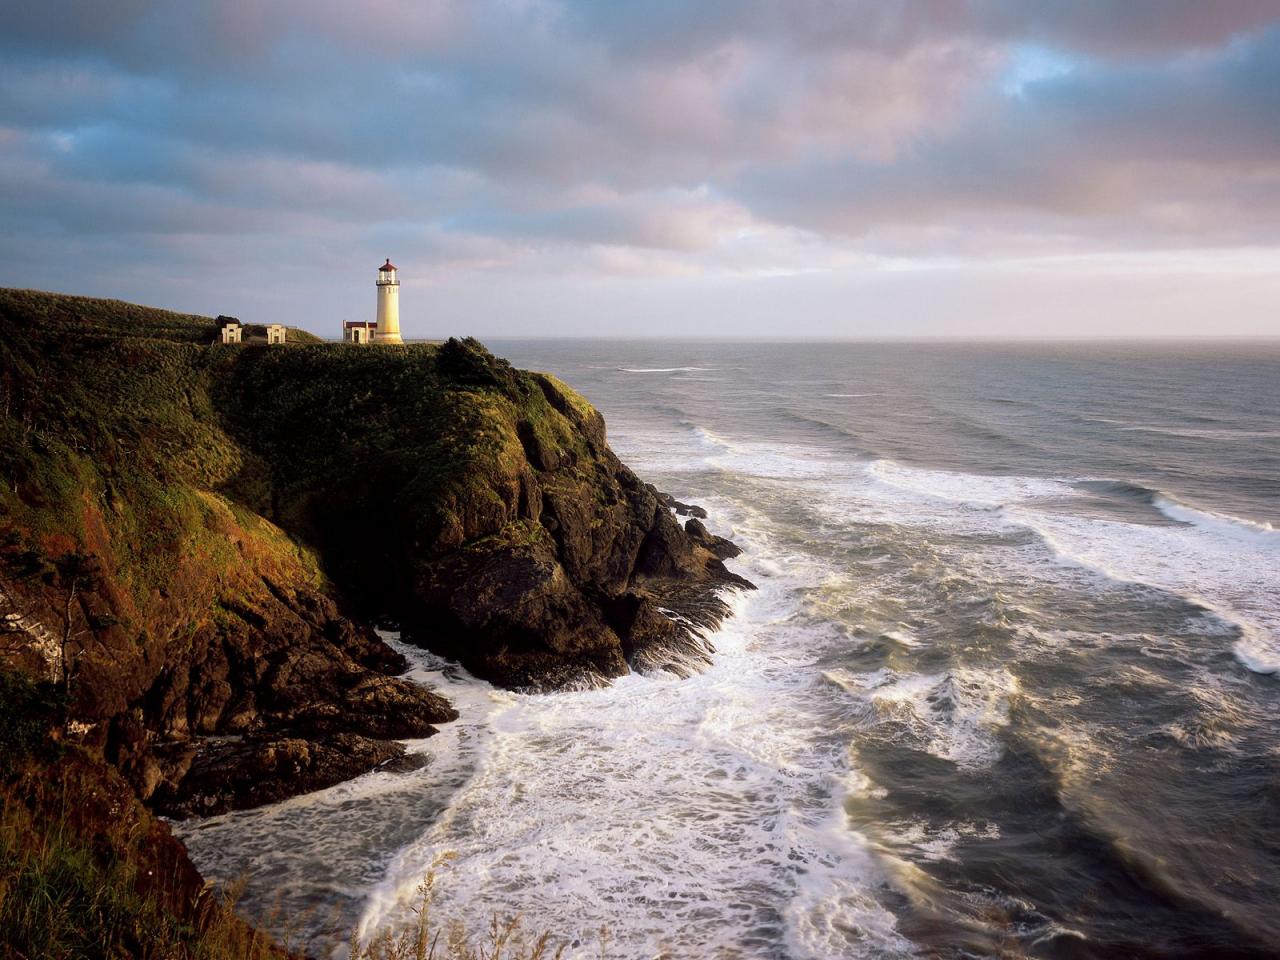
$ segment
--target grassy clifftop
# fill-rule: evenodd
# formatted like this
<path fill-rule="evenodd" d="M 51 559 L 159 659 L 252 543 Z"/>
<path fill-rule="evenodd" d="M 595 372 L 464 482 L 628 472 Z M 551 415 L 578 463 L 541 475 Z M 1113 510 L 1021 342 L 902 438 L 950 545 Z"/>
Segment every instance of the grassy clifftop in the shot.
<path fill-rule="evenodd" d="M 122 331 L 129 331 L 132 336 L 178 342 L 206 344 L 216 338 L 217 327 L 213 318 L 158 309 L 111 299 L 93 298 L 29 290 L 4 289 L 0 294 L 3 298 L 3 310 L 10 319 L 56 337 L 62 335 L 119 337 Z"/>
<path fill-rule="evenodd" d="M 0 520 L 9 535 L 42 562 L 76 550 L 96 557 L 128 622 L 145 621 L 187 559 L 219 569 L 230 568 L 235 539 L 227 534 L 242 523 L 260 525 L 215 490 L 241 467 L 239 448 L 222 428 L 211 398 L 219 349 L 206 346 L 217 333 L 211 320 L 113 302 L 5 290 L 0 293 L 0 414 Z M 277 563 L 317 581 L 314 559 L 261 527 L 252 539 Z"/>

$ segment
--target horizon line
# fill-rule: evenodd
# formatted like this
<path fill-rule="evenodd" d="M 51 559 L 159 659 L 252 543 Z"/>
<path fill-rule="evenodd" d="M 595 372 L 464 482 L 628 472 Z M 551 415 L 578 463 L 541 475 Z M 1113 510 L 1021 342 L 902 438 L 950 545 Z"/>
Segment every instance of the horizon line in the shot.
<path fill-rule="evenodd" d="M 570 341 L 617 342 L 750 343 L 1232 343 L 1259 343 L 1280 345 L 1280 333 L 1274 334 L 1230 334 L 1140 335 L 1132 334 L 1089 336 L 1008 336 L 973 334 L 957 334 L 885 336 L 812 336 L 808 337 L 659 335 L 628 336 L 569 334 L 559 335 L 461 334 L 479 339 L 544 342 Z M 406 342 L 438 342 L 450 336 L 432 338 L 406 338 Z"/>

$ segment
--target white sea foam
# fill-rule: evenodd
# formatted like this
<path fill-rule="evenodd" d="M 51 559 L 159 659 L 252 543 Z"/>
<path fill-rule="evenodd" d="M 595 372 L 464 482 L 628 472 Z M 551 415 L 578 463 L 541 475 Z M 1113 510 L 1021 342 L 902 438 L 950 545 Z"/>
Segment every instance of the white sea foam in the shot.
<path fill-rule="evenodd" d="M 922 641 L 913 633 L 909 629 L 903 628 L 886 631 L 881 635 L 885 638 L 892 641 L 902 646 L 910 648 L 918 648 L 923 645 Z"/>
<path fill-rule="evenodd" d="M 1156 496 L 1154 506 L 1180 525 L 1164 526 L 1103 519 L 1041 508 L 1038 501 L 1058 502 L 1088 496 L 1078 488 L 1078 478 L 995 477 L 912 468 L 884 459 L 870 464 L 869 473 L 898 490 L 922 498 L 947 501 L 971 508 L 999 508 L 1000 523 L 1008 521 L 1033 529 L 1059 557 L 1090 567 L 1113 579 L 1144 584 L 1174 592 L 1237 625 L 1240 635 L 1233 648 L 1238 660 L 1250 670 L 1266 674 L 1280 673 L 1280 535 L 1268 525 L 1192 507 L 1167 496 Z M 905 517 L 913 514 L 910 502 L 894 505 Z"/>
<path fill-rule="evenodd" d="M 940 826 L 922 821 L 916 820 L 901 824 L 886 824 L 881 836 L 896 849 L 901 850 L 904 856 L 934 862 L 955 860 L 953 849 L 961 842 L 973 839 L 994 840 L 1002 836 L 998 825 L 991 822 L 951 821 Z"/>
<path fill-rule="evenodd" d="M 1120 427 L 1121 431 L 1152 433 L 1194 439 L 1223 440 L 1246 439 L 1267 439 L 1280 437 L 1280 431 L 1270 430 L 1210 429 L 1200 429 L 1181 426 L 1171 427 L 1152 425 L 1131 425 Z"/>
<path fill-rule="evenodd" d="M 1247 622 L 1240 624 L 1241 636 L 1232 647 L 1237 657 L 1248 669 L 1256 673 L 1267 675 L 1280 675 L 1280 642 L 1275 629 L 1265 630 Z"/>
<path fill-rule="evenodd" d="M 1019 509 L 1010 514 L 1037 532 L 1060 557 L 1101 572 L 1112 579 L 1148 585 L 1173 592 L 1235 624 L 1241 633 L 1233 649 L 1241 663 L 1257 673 L 1280 673 L 1280 538 L 1274 532 L 1165 502 L 1160 508 L 1185 525 L 1153 526 L 1063 514 Z"/>
<path fill-rule="evenodd" d="M 824 739 L 826 699 L 809 665 L 793 596 L 797 581 L 814 575 L 792 563 L 785 573 L 747 568 L 762 589 L 735 599 L 736 615 L 717 635 L 715 664 L 703 674 L 678 682 L 629 675 L 605 689 L 547 696 L 512 696 L 488 708 L 473 771 L 440 817 L 399 852 L 367 900 L 360 927 L 367 934 L 385 924 L 402 923 L 426 866 L 444 850 L 457 854 L 440 879 L 437 917 L 517 912 L 581 943 L 568 956 L 596 956 L 593 930 L 610 927 L 612 956 L 749 954 L 783 941 L 795 957 L 908 955 L 911 951 L 878 894 L 892 878 L 844 817 L 843 794 L 857 779 L 842 743 Z M 767 558 L 772 553 L 760 515 L 740 510 L 727 526 L 750 545 L 749 556 Z"/>
<path fill-rule="evenodd" d="M 1028 501 L 1052 499 L 1077 495 L 1071 480 L 1038 478 L 1018 476 L 989 476 L 909 467 L 891 460 L 882 459 L 872 463 L 868 469 L 876 478 L 912 494 L 969 505 L 995 507 Z"/>
<path fill-rule="evenodd" d="M 678 366 L 676 367 L 650 368 L 634 368 L 618 367 L 619 371 L 623 372 L 636 374 L 659 373 L 702 372 L 709 372 L 715 369 L 710 367 L 692 366 Z"/>
<path fill-rule="evenodd" d="M 1057 555 L 1118 580 L 1145 584 L 1174 592 L 1235 624 L 1240 635 L 1233 648 L 1239 662 L 1257 673 L 1280 673 L 1280 535 L 1269 525 L 1190 506 L 1164 494 L 1156 497 L 1153 505 L 1178 526 L 1131 523 L 1074 514 L 1048 507 L 1092 496 L 1075 477 L 990 476 L 911 467 L 886 459 L 858 463 L 824 450 L 793 445 L 732 441 L 702 430 L 705 463 L 745 476 L 768 480 L 816 483 L 821 492 L 795 492 L 818 510 L 840 521 L 856 520 L 975 532 L 1024 527 L 1034 530 Z"/>
<path fill-rule="evenodd" d="M 1207 510 L 1191 507 L 1167 495 L 1159 495 L 1154 500 L 1154 505 L 1163 513 L 1171 519 L 1209 529 L 1217 535 L 1230 537 L 1251 536 L 1256 534 L 1273 535 L 1278 533 L 1270 523 L 1260 522 Z"/>
<path fill-rule="evenodd" d="M 992 765 L 1003 754 L 998 731 L 1008 723 L 1011 699 L 1020 692 L 1016 678 L 1005 669 L 980 670 L 958 666 L 942 675 L 903 674 L 886 668 L 867 674 L 851 675 L 841 671 L 828 671 L 826 678 L 875 707 L 867 717 L 870 724 L 896 723 L 905 725 L 912 739 L 928 753 L 967 769 L 981 769 Z"/>
<path fill-rule="evenodd" d="M 820 448 L 807 450 L 803 447 L 781 443 L 724 444 L 719 452 L 707 457 L 707 462 L 721 470 L 747 477 L 788 481 L 821 480 L 829 479 L 836 473 L 851 474 L 858 468 L 845 459 L 835 457 Z"/>

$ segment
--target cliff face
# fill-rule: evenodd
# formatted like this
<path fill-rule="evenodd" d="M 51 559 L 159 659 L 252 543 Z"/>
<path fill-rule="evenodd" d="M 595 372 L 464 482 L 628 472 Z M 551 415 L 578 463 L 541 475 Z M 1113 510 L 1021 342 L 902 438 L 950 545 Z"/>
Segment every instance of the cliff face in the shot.
<path fill-rule="evenodd" d="M 329 573 L 364 614 L 401 622 L 406 638 L 462 661 L 472 672 L 505 686 L 546 688 L 614 678 L 633 666 L 684 668 L 707 652 L 697 633 L 658 612 L 659 604 L 706 626 L 725 614 L 714 587 L 746 584 L 723 567 L 724 546 L 699 528 L 686 534 L 657 494 L 621 463 L 607 446 L 603 418 L 577 394 L 549 375 L 517 371 L 472 341 L 450 341 L 438 349 L 245 351 L 237 357 L 224 402 L 234 412 L 231 431 L 256 460 L 229 489 L 319 549 Z"/>
<path fill-rule="evenodd" d="M 733 549 L 691 521 L 689 529 L 607 449 L 603 420 L 583 399 L 549 376 L 516 371 L 473 342 L 367 350 L 339 344 L 215 347 L 212 321 L 118 303 L 0 290 L 0 600 L 12 616 L 4 653 L 9 660 L 65 686 L 83 745 L 113 762 L 153 807 L 179 816 L 249 805 L 335 782 L 401 756 L 396 738 L 426 735 L 455 714 L 443 699 L 395 677 L 405 663 L 373 634 L 369 622 L 397 620 L 411 640 L 458 659 L 475 672 L 503 685 L 545 687 L 598 682 L 635 667 L 688 669 L 707 649 L 691 625 L 710 626 L 726 612 L 714 588 L 744 584 L 720 563 Z M 679 624 L 658 607 L 683 614 Z"/>

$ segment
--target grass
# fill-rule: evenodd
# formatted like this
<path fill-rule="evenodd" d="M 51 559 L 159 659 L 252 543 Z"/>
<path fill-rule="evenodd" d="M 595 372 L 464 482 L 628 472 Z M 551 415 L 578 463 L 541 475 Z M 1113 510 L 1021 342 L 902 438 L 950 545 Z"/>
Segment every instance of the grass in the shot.
<path fill-rule="evenodd" d="M 117 337 L 121 334 L 195 343 L 211 342 L 217 334 L 217 325 L 212 318 L 141 306 L 117 300 L 85 297 L 30 290 L 0 289 L 0 311 L 21 317 L 28 330 L 36 329 L 56 335 L 73 334 L 78 337 L 91 336 Z"/>
<path fill-rule="evenodd" d="M 189 893 L 200 884 L 175 842 L 142 807 L 122 779 L 104 763 L 60 742 L 67 704 L 53 684 L 34 682 L 15 671 L 0 668 L 0 956 L 55 960 L 92 957 L 189 960 L 261 960 L 283 956 L 268 937 L 239 921 L 228 898 L 194 901 Z"/>
<path fill-rule="evenodd" d="M 35 558 L 34 567 L 48 570 L 56 558 L 74 551 L 92 555 L 100 570 L 98 622 L 119 626 L 115 637 L 95 636 L 85 667 L 116 671 L 119 659 L 135 657 L 121 637 L 151 639 L 136 655 L 154 658 L 168 638 L 189 635 L 191 623 L 209 618 L 223 592 L 262 591 L 261 576 L 318 590 L 325 584 L 315 552 L 262 517 L 262 510 L 225 496 L 235 480 L 247 487 L 258 477 L 255 501 L 270 504 L 271 471 L 230 433 L 214 392 L 222 378 L 234 375 L 238 350 L 211 346 L 213 320 L 110 301 L 0 289 L 0 540 L 4 545 L 0 575 L 9 576 L 10 557 Z M 35 608 L 58 589 L 53 580 L 28 577 L 18 585 Z M 301 344 L 279 354 L 313 349 Z"/>
<path fill-rule="evenodd" d="M 165 908 L 160 899 L 146 895 L 136 860 L 101 855 L 63 820 L 49 821 L 32 813 L 11 790 L 0 791 L 0 941 L 9 956 L 33 958 L 128 957 L 256 960 L 283 956 L 268 937 L 239 921 L 226 900 L 209 905 L 206 916 L 198 923 L 183 919 Z"/>

